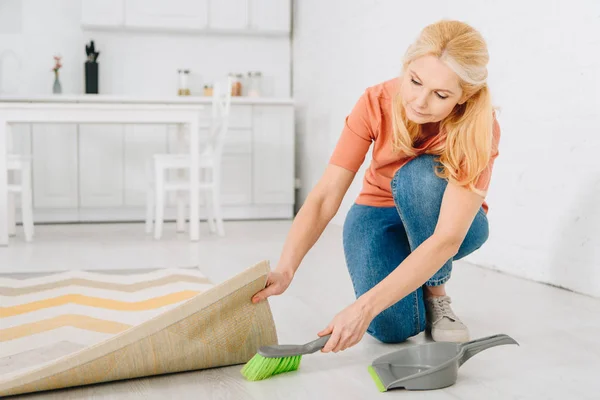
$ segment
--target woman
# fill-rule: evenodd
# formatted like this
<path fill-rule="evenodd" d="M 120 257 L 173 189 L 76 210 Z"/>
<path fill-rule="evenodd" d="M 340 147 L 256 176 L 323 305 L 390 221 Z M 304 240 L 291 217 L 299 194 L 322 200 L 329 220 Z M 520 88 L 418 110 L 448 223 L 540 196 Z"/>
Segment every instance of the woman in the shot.
<path fill-rule="evenodd" d="M 469 331 L 452 310 L 444 287 L 451 274 L 452 262 L 477 250 L 488 238 L 487 205 L 484 200 L 490 181 L 493 163 L 498 154 L 499 131 L 486 82 L 488 54 L 485 42 L 479 33 L 467 24 L 456 21 L 441 21 L 425 28 L 406 52 L 401 76 L 369 88 L 364 92 L 347 118 L 343 131 L 324 174 L 296 216 L 277 267 L 269 275 L 266 287 L 252 298 L 254 302 L 283 293 L 289 285 L 303 258 L 336 213 L 371 144 L 373 144 L 372 161 L 364 176 L 362 191 L 346 217 L 343 230 L 344 253 L 357 300 L 337 315 L 318 336 L 332 334 L 322 352 L 345 350 L 360 341 L 365 332 L 385 343 L 398 343 L 427 329 L 434 341 L 469 341 Z"/>

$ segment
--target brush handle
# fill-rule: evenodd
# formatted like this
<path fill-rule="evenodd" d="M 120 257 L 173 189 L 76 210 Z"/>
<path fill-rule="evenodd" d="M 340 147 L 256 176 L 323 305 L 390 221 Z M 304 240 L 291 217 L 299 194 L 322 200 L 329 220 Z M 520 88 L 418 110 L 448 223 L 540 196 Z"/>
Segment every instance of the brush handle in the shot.
<path fill-rule="evenodd" d="M 320 350 L 325 346 L 331 336 L 331 334 L 319 338 L 315 340 L 304 345 L 302 353 L 305 354 L 310 354 Z"/>

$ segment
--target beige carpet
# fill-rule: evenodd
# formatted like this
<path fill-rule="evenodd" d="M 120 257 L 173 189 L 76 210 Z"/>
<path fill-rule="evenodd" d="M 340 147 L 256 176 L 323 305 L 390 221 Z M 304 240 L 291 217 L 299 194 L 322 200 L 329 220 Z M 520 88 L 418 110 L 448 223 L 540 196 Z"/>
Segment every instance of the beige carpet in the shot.
<path fill-rule="evenodd" d="M 0 397 L 4 396 L 161 374 L 247 363 L 261 345 L 277 344 L 276 332 L 268 301 L 254 306 L 250 301 L 251 296 L 265 286 L 269 263 L 264 261 L 215 286 L 196 268 L 162 269 L 148 272 L 130 271 L 97 272 L 73 271 L 29 277 L 0 276 Z"/>

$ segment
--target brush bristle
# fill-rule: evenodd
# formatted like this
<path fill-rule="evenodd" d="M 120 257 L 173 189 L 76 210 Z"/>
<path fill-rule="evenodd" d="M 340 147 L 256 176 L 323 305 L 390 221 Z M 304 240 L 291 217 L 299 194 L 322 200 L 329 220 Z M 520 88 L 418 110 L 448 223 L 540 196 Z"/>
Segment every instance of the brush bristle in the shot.
<path fill-rule="evenodd" d="M 299 367 L 302 355 L 279 358 L 270 358 L 259 355 L 261 354 L 256 354 L 241 370 L 242 375 L 249 381 L 255 381 L 262 380 L 274 375 L 297 370 Z"/>

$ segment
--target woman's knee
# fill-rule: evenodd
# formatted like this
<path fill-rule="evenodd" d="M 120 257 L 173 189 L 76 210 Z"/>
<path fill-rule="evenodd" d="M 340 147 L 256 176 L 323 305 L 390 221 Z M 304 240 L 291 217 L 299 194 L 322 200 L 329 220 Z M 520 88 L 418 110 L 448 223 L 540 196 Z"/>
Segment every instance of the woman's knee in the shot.
<path fill-rule="evenodd" d="M 435 169 L 440 166 L 433 155 L 422 155 L 413 159 L 399 169 L 396 173 L 393 179 L 394 187 L 394 195 L 396 199 L 400 201 L 409 200 L 415 200 L 422 201 L 429 197 L 437 198 L 444 190 L 447 185 L 447 181 L 439 177 L 435 174 Z"/>
<path fill-rule="evenodd" d="M 400 333 L 395 332 L 377 331 L 367 331 L 370 335 L 382 343 L 391 344 L 401 343 L 407 340 L 411 336 L 403 335 Z"/>
<path fill-rule="evenodd" d="M 480 210 L 472 223 L 470 228 L 457 253 L 453 258 L 454 260 L 458 260 L 468 255 L 482 247 L 489 237 L 489 226 L 487 218 L 483 210 Z"/>
<path fill-rule="evenodd" d="M 412 325 L 399 323 L 396 319 L 384 318 L 376 317 L 372 322 L 367 331 L 368 334 L 381 342 L 390 344 L 403 342 L 409 338 L 418 334 L 421 330 Z"/>

